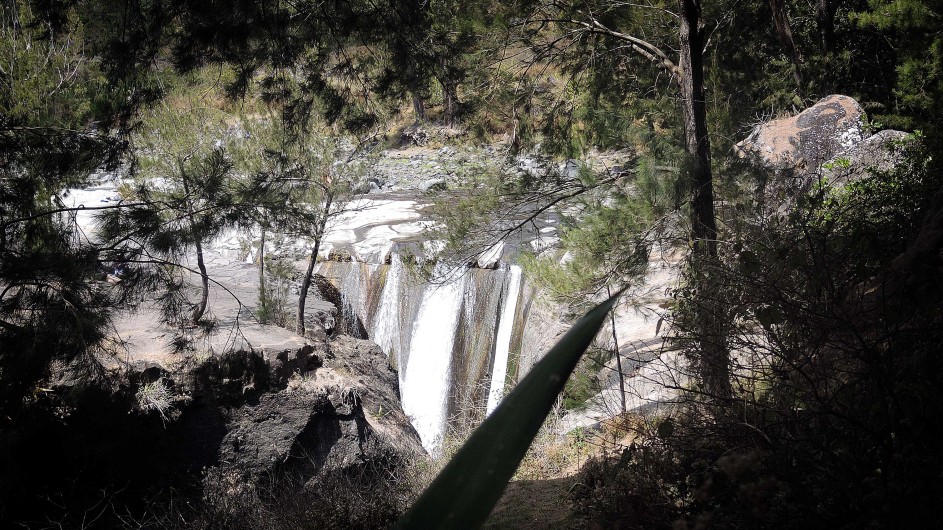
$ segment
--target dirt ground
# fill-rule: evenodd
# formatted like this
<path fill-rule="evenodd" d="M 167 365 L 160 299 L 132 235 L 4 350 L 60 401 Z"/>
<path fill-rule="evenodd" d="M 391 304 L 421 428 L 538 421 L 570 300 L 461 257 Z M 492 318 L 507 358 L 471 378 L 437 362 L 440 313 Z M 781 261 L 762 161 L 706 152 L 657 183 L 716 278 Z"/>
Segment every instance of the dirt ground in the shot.
<path fill-rule="evenodd" d="M 504 494 L 483 528 L 495 530 L 504 529 L 563 529 L 571 527 L 570 513 L 569 492 L 576 481 L 576 475 L 561 478 L 542 480 L 522 480 L 510 482 Z"/>

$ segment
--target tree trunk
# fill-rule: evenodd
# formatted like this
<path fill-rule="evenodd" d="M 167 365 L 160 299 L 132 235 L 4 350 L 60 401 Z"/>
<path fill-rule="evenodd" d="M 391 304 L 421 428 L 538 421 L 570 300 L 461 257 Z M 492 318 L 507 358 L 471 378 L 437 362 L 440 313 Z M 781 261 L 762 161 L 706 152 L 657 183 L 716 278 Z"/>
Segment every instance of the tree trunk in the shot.
<path fill-rule="evenodd" d="M 260 280 L 264 280 L 265 269 L 265 265 L 264 260 L 265 253 L 266 231 L 262 227 L 260 237 L 259 262 L 259 268 Z"/>
<path fill-rule="evenodd" d="M 717 263 L 717 232 L 713 200 L 711 161 L 704 92 L 703 52 L 705 35 L 702 21 L 700 0 L 679 0 L 680 26 L 680 80 L 683 110 L 683 122 L 687 159 L 684 165 L 691 188 L 691 219 L 694 266 L 702 269 L 697 287 L 699 302 L 696 308 L 695 322 L 701 358 L 699 362 L 702 381 L 708 394 L 718 401 L 726 400 L 731 394 L 729 375 L 729 355 L 725 338 L 725 320 L 709 273 Z"/>
<path fill-rule="evenodd" d="M 209 286 L 208 274 L 205 266 L 201 241 L 202 235 L 194 233 L 194 238 L 197 257 L 197 264 L 201 275 L 202 293 L 200 302 L 194 306 L 191 316 L 191 321 L 196 324 L 205 312 L 207 306 Z M 184 191 L 187 210 L 187 219 L 190 225 L 190 229 L 193 231 L 196 225 L 193 212 L 193 206 L 187 174 L 185 170 L 183 160 L 177 160 Z"/>
<path fill-rule="evenodd" d="M 453 128 L 457 110 L 458 103 L 457 92 L 456 84 L 448 81 L 440 81 L 443 94 L 443 120 L 446 125 Z"/>
<path fill-rule="evenodd" d="M 419 94 L 414 92 L 412 96 L 412 101 L 417 125 L 425 122 L 426 120 L 425 106 L 422 98 Z"/>
<path fill-rule="evenodd" d="M 786 49 L 789 55 L 794 68 L 793 77 L 800 92 L 802 88 L 801 62 L 798 50 L 795 43 L 785 8 L 784 0 L 769 0 L 770 5 L 772 12 L 774 26 L 777 36 L 781 43 Z"/>
<path fill-rule="evenodd" d="M 620 398 L 621 407 L 620 412 L 624 414 L 627 410 L 626 404 L 625 383 L 624 379 L 625 377 L 621 361 L 621 354 L 617 337 L 615 315 L 615 307 L 610 312 L 610 316 L 612 331 L 612 336 L 619 380 Z M 607 285 L 607 296 L 611 298 L 611 290 Z"/>
<path fill-rule="evenodd" d="M 510 155 L 515 156 L 521 151 L 521 141 L 519 135 L 519 124 L 520 126 L 516 104 L 512 109 L 512 127 L 511 136 L 509 144 L 510 151 Z"/>
<path fill-rule="evenodd" d="M 196 239 L 195 244 L 197 259 L 197 264 L 201 275 L 202 289 L 201 301 L 194 307 L 191 319 L 193 323 L 197 323 L 205 312 L 207 306 L 209 286 L 208 274 L 205 266 L 202 246 L 200 240 Z"/>
<path fill-rule="evenodd" d="M 329 192 L 327 195 L 323 212 L 315 233 L 314 244 L 312 248 L 308 265 L 300 288 L 297 313 L 296 330 L 299 335 L 304 336 L 306 329 L 304 318 L 307 294 L 312 282 L 314 268 L 319 251 L 319 248 L 325 232 L 326 225 L 333 199 L 333 193 Z"/>
<path fill-rule="evenodd" d="M 831 54 L 834 49 L 834 18 L 838 2 L 837 0 L 816 0 L 815 5 L 815 13 L 822 43 L 823 52 L 827 56 Z"/>
<path fill-rule="evenodd" d="M 681 53 L 679 65 L 682 102 L 683 125 L 687 158 L 685 166 L 692 189 L 691 206 L 692 235 L 696 252 L 715 256 L 717 234 L 713 204 L 711 160 L 704 93 L 703 55 L 704 37 L 699 0 L 679 0 L 681 17 Z"/>
<path fill-rule="evenodd" d="M 258 313 L 263 316 L 265 321 L 261 322 L 263 324 L 268 324 L 268 318 L 267 309 L 268 303 L 265 282 L 265 266 L 264 262 L 265 244 L 265 230 L 263 226 L 261 230 L 260 241 L 260 245 L 258 258 L 259 262 L 259 301 L 260 305 Z"/>

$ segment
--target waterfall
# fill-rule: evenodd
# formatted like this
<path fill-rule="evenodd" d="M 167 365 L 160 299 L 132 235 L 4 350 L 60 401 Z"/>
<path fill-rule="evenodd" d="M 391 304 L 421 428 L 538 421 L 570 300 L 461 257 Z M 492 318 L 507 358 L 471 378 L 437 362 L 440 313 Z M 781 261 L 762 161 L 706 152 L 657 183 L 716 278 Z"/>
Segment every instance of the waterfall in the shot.
<path fill-rule="evenodd" d="M 339 308 L 343 321 L 347 323 L 348 331 L 353 335 L 359 338 L 364 338 L 357 323 L 361 316 L 362 296 L 361 291 L 362 275 L 363 277 L 361 263 L 353 263 L 339 289 L 342 297 L 343 307 Z"/>
<path fill-rule="evenodd" d="M 379 273 L 380 265 L 360 262 L 329 263 L 327 267 L 322 266 L 318 272 L 333 278 L 341 295 L 342 307 L 338 308 L 347 333 L 358 338 L 368 338 L 371 318 L 380 302 L 380 288 L 382 275 Z"/>
<path fill-rule="evenodd" d="M 533 363 L 523 357 L 526 341 L 549 341 L 555 336 L 535 329 L 530 331 L 531 300 L 520 266 L 512 265 L 498 269 L 470 268 L 453 271 L 453 278 L 441 284 L 429 284 L 406 260 L 405 255 L 393 251 L 388 265 L 337 261 L 324 263 L 319 271 L 340 289 L 343 319 L 352 323 L 345 332 L 360 333 L 374 342 L 387 354 L 391 365 L 397 370 L 402 403 L 428 450 L 436 452 L 447 428 L 465 429 L 475 425 L 496 407 L 508 382 L 513 381 Z M 440 278 L 447 269 L 440 263 L 433 275 Z"/>
<path fill-rule="evenodd" d="M 502 301 L 508 271 L 476 268 L 469 268 L 466 273 L 469 277 L 466 283 L 463 312 L 460 318 L 452 353 L 451 384 L 448 409 L 449 425 L 464 430 L 478 424 L 485 415 L 490 379 L 494 357 L 495 341 Z"/>
<path fill-rule="evenodd" d="M 452 274 L 445 283 L 428 286 L 423 293 L 419 311 L 413 328 L 408 363 L 404 371 L 402 394 L 403 407 L 420 436 L 423 445 L 429 452 L 437 452 L 444 436 L 450 384 L 450 373 L 454 340 L 464 297 L 467 274 Z M 444 277 L 448 271 L 441 264 L 436 266 L 436 277 Z"/>
<path fill-rule="evenodd" d="M 373 319 L 371 329 L 371 337 L 391 359 L 396 359 L 399 370 L 399 380 L 401 389 L 404 383 L 405 365 L 401 342 L 401 301 L 407 294 L 403 292 L 402 283 L 404 268 L 399 254 L 393 254 L 386 277 L 386 281 L 380 299 L 379 307 L 376 315 Z"/>
<path fill-rule="evenodd" d="M 491 413 L 502 398 L 507 374 L 507 366 L 518 301 L 521 289 L 522 271 L 519 266 L 511 265 L 508 283 L 496 338 L 495 349 L 490 388 L 488 396 L 487 414 Z"/>

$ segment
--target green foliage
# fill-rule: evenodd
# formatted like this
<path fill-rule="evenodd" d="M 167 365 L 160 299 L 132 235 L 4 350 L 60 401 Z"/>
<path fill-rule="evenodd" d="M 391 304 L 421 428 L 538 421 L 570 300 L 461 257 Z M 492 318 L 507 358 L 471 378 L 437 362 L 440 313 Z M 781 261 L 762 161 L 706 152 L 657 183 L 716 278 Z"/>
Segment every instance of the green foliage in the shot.
<path fill-rule="evenodd" d="M 183 321 L 182 311 L 190 304 L 193 322 L 200 320 L 206 308 L 209 280 L 203 261 L 202 245 L 236 223 L 240 212 L 231 159 L 227 156 L 224 145 L 227 133 L 224 127 L 224 112 L 205 103 L 209 94 L 190 90 L 186 83 L 179 92 L 174 92 L 167 102 L 146 112 L 137 142 L 142 156 L 129 204 L 102 212 L 98 219 L 99 231 L 113 261 L 132 264 L 135 273 L 125 289 L 141 300 L 155 289 L 164 293 L 160 296 L 166 321 Z M 191 304 L 187 299 L 185 276 L 180 273 L 187 270 L 200 274 L 202 286 L 201 301 Z M 192 250 L 196 256 L 196 264 L 186 264 L 186 253 Z"/>
<path fill-rule="evenodd" d="M 881 120 L 892 126 L 907 129 L 921 128 L 936 133 L 943 110 L 940 105 L 940 96 L 943 91 L 943 41 L 938 30 L 941 8 L 937 2 L 918 0 L 869 0 L 866 6 L 862 6 L 849 17 L 864 30 L 877 31 L 893 42 L 896 74 L 893 78 L 894 105 L 889 105 L 879 113 Z"/>
<path fill-rule="evenodd" d="M 298 134 L 291 126 L 271 115 L 268 119 L 243 121 L 246 131 L 236 150 L 238 160 L 248 175 L 240 191 L 244 206 L 240 222 L 247 228 L 289 237 L 303 237 L 310 243 L 309 266 L 301 279 L 301 291 L 295 323 L 296 332 L 303 335 L 306 297 L 321 244 L 332 219 L 361 205 L 352 201 L 355 194 L 361 193 L 375 164 L 376 156 L 363 140 L 355 147 L 350 138 L 333 134 L 330 130 L 309 124 L 307 131 Z M 272 319 L 284 327 L 289 322 L 284 302 L 287 274 L 284 270 L 273 292 L 267 285 L 268 279 L 260 277 L 259 296 L 259 315 L 263 323 Z M 259 248 L 260 264 L 266 263 L 264 238 Z"/>
<path fill-rule="evenodd" d="M 560 224 L 561 238 L 558 250 L 537 257 L 525 256 L 521 260 L 529 275 L 556 298 L 576 303 L 587 295 L 601 291 L 606 284 L 623 285 L 639 277 L 646 270 L 651 242 L 649 230 L 654 230 L 653 205 L 647 201 L 654 197 L 660 201 L 660 191 L 648 189 L 649 195 L 643 196 L 634 191 L 624 192 L 620 188 L 600 188 L 579 201 L 579 213 L 564 216 Z"/>
<path fill-rule="evenodd" d="M 472 1 L 436 0 L 426 4 L 424 18 L 428 20 L 428 33 L 421 48 L 423 54 L 428 54 L 427 67 L 438 85 L 438 95 L 442 105 L 442 120 L 448 125 L 452 125 L 467 112 L 468 106 L 460 101 L 460 97 L 480 98 L 478 93 L 460 94 L 459 87 L 467 82 L 469 78 L 480 77 L 491 58 L 487 52 L 487 47 L 497 45 L 493 40 L 497 38 L 497 20 L 502 7 L 492 2 L 476 0 Z"/>
<path fill-rule="evenodd" d="M 735 400 L 705 414 L 695 381 L 692 409 L 674 424 L 674 432 L 663 442 L 669 450 L 660 461 L 680 461 L 683 472 L 670 479 L 662 491 L 686 512 L 675 516 L 692 522 L 708 516 L 713 524 L 762 528 L 910 524 L 934 516 L 924 508 L 939 489 L 939 479 L 931 471 L 943 457 L 934 445 L 939 433 L 933 428 L 909 428 L 943 412 L 937 405 L 928 405 L 938 386 L 939 294 L 935 281 L 928 281 L 939 264 L 928 257 L 940 243 L 928 234 L 940 207 L 930 199 L 943 184 L 919 142 L 906 145 L 903 159 L 893 171 L 866 171 L 859 167 L 835 169 L 847 184 L 817 186 L 798 205 L 778 214 L 743 215 L 729 222 L 737 239 L 721 252 L 721 260 L 700 273 L 711 279 L 716 288 L 698 293 L 682 287 L 673 321 L 677 344 L 697 354 L 695 345 L 682 342 L 688 333 L 715 335 L 685 322 L 684 306 L 697 304 L 724 314 L 728 327 L 719 334 L 742 359 L 750 359 L 751 368 L 732 375 Z"/>
<path fill-rule="evenodd" d="M 469 193 L 440 206 L 450 248 L 489 240 L 479 221 L 501 211 L 498 221 L 513 224 L 534 210 L 501 209 L 535 199 L 560 199 L 560 252 L 525 258 L 529 273 L 555 294 L 575 300 L 638 277 L 648 256 L 652 228 L 681 209 L 689 191 L 679 180 L 680 138 L 675 88 L 667 76 L 617 38 L 589 31 L 577 23 L 589 12 L 613 30 L 642 36 L 670 54 L 677 37 L 671 3 L 526 2 L 505 6 L 486 2 L 370 3 L 292 2 L 263 7 L 257 2 L 208 3 L 144 2 L 115 9 L 108 2 L 9 2 L 0 7 L 0 369 L 0 412 L 5 422 L 32 401 L 52 361 L 86 360 L 91 368 L 105 338 L 110 309 L 160 289 L 169 315 L 180 313 L 186 302 L 180 256 L 231 225 L 321 237 L 312 228 L 340 209 L 333 197 L 350 196 L 366 171 L 347 144 L 317 126 L 316 114 L 358 130 L 371 129 L 409 94 L 467 102 L 457 107 L 482 134 L 509 131 L 512 151 L 541 142 L 545 152 L 573 155 L 595 148 L 631 148 L 635 175 L 609 181 L 593 175 L 510 178 L 492 163 L 470 168 Z M 709 517 L 741 527 L 812 523 L 857 524 L 918 518 L 917 500 L 937 498 L 938 441 L 939 303 L 910 308 L 885 303 L 879 317 L 855 313 L 885 288 L 868 282 L 885 276 L 919 228 L 939 179 L 932 148 L 917 147 L 896 170 L 869 176 L 834 190 L 825 179 L 794 209 L 766 217 L 752 210 L 733 181 L 717 203 L 738 208 L 724 223 L 719 262 L 695 262 L 676 302 L 679 334 L 690 332 L 695 344 L 714 338 L 767 363 L 753 375 L 735 377 L 737 396 L 747 403 L 728 423 L 723 417 L 660 424 L 661 444 L 599 473 L 623 492 L 590 506 L 599 514 L 621 506 L 631 508 L 604 521 L 623 523 L 641 509 L 641 521 Z M 797 56 L 773 33 L 768 1 L 705 4 L 708 103 L 715 160 L 723 163 L 730 142 L 759 117 L 776 116 L 834 91 L 856 96 L 874 117 L 889 126 L 926 129 L 928 146 L 938 145 L 943 69 L 939 3 L 919 0 L 786 3 Z M 109 131 L 127 131 L 141 105 L 166 92 L 166 101 L 143 112 L 134 142 L 142 153 L 137 175 L 149 181 L 126 187 L 125 201 L 102 216 L 103 241 L 95 247 L 77 230 L 74 210 L 63 208 L 62 189 L 82 185 L 94 169 L 114 166 L 123 147 Z M 136 267 L 119 289 L 96 284 L 101 262 L 130 262 Z M 699 304 L 714 307 L 730 322 L 710 328 L 683 325 Z M 279 286 L 265 283 L 261 292 L 265 318 L 278 313 Z M 238 105 L 220 98 L 214 79 L 226 85 L 230 95 L 258 95 Z M 906 291 L 918 298 L 937 284 L 920 276 Z M 901 509 L 896 514 L 874 512 L 883 499 Z M 626 469 L 649 464 L 649 475 L 623 476 Z M 837 173 L 853 169 L 840 158 L 825 169 Z M 569 397 L 587 394 L 587 384 L 570 384 Z M 911 271 L 935 270 L 925 254 Z M 192 75 L 175 77 L 164 70 L 170 63 Z M 837 9 L 826 18 L 815 11 L 822 4 Z M 738 451 L 745 445 L 764 445 L 762 452 Z M 692 288 L 705 280 L 715 283 L 710 291 Z"/>
<path fill-rule="evenodd" d="M 202 498 L 194 502 L 175 492 L 163 495 L 154 502 L 152 509 L 143 520 L 148 526 L 170 530 L 206 530 L 225 528 L 234 530 L 331 529 L 376 529 L 389 527 L 403 511 L 411 492 L 412 479 L 401 472 L 376 464 L 368 464 L 354 470 L 345 472 L 328 472 L 318 478 L 316 487 L 305 487 L 300 480 L 289 479 L 258 486 L 248 485 L 238 473 L 211 472 L 206 475 Z M 124 522 L 127 527 L 146 524 L 126 516 Z"/>
<path fill-rule="evenodd" d="M 294 269 L 291 263 L 283 259 L 266 257 L 265 274 L 264 278 L 260 280 L 261 284 L 259 289 L 258 304 L 256 310 L 256 316 L 261 324 L 272 324 L 284 327 L 290 327 L 293 322 L 291 313 L 287 305 L 289 287 L 295 275 Z"/>
<path fill-rule="evenodd" d="M 74 12 L 67 12 L 62 34 L 52 34 L 28 3 L 17 1 L 3 4 L 0 13 L 4 22 L 0 31 L 0 54 L 3 58 L 2 75 L 4 89 L 0 94 L 0 114 L 5 122 L 55 125 L 64 129 L 85 127 L 91 117 L 91 97 L 89 92 L 97 82 L 95 66 L 82 54 L 83 25 Z"/>
<path fill-rule="evenodd" d="M 809 221 L 816 229 L 816 234 L 825 239 L 831 239 L 838 248 L 829 250 L 837 253 L 850 252 L 858 257 L 854 262 L 864 268 L 856 272 L 856 279 L 862 280 L 869 274 L 874 274 L 905 249 L 911 234 L 916 233 L 922 220 L 920 216 L 942 181 L 935 174 L 932 158 L 925 143 L 912 134 L 911 139 L 892 147 L 900 162 L 890 170 L 875 170 L 849 169 L 839 158 L 836 171 L 866 172 L 837 189 L 823 187 L 808 200 L 813 209 Z"/>
<path fill-rule="evenodd" d="M 494 242 L 490 240 L 491 233 L 487 231 L 489 221 L 499 210 L 509 186 L 500 170 L 492 161 L 483 160 L 467 163 L 459 170 L 464 189 L 459 193 L 449 193 L 435 202 L 432 207 L 432 216 L 441 221 L 442 229 L 435 234 L 436 238 L 444 240 L 446 244 L 446 251 L 463 252 L 470 248 L 480 250 Z"/>
<path fill-rule="evenodd" d="M 571 490 L 570 497 L 574 517 L 579 525 L 623 528 L 644 530 L 664 528 L 671 528 L 670 523 L 678 517 L 679 509 L 666 500 L 666 486 L 680 471 L 662 444 L 655 443 L 639 447 L 634 444 L 623 451 L 615 461 L 596 457 L 585 464 L 579 472 L 576 483 Z"/>
<path fill-rule="evenodd" d="M 585 408 L 589 399 L 596 395 L 601 389 L 598 378 L 600 371 L 611 356 L 611 351 L 590 349 L 581 359 L 570 378 L 568 379 L 563 391 L 563 409 L 568 410 L 580 410 Z"/>
<path fill-rule="evenodd" d="M 97 115 L 93 99 L 101 93 L 99 64 L 82 53 L 90 37 L 75 9 L 63 9 L 60 20 L 49 19 L 43 10 L 27 2 L 5 2 L 0 9 L 0 223 L 0 395 L 0 415 L 6 423 L 37 401 L 36 389 L 48 374 L 52 363 L 73 364 L 78 373 L 96 374 L 100 367 L 95 356 L 104 350 L 105 331 L 113 301 L 110 293 L 99 288 L 94 281 L 100 276 L 100 256 L 78 229 L 75 212 L 65 207 L 64 189 L 82 185 L 96 168 L 115 165 L 121 146 L 113 137 L 90 126 Z"/>
<path fill-rule="evenodd" d="M 390 115 L 403 97 L 412 93 L 422 97 L 434 63 L 429 44 L 431 23 L 426 12 L 432 6 L 409 3 L 376 4 L 360 2 L 331 4 L 307 1 L 261 7 L 254 1 L 245 0 L 232 3 L 224 11 L 213 5 L 175 3 L 163 22 L 173 44 L 171 56 L 176 67 L 191 72 L 210 64 L 232 66 L 236 75 L 225 85 L 228 96 L 244 96 L 259 82 L 262 100 L 278 109 L 284 122 L 291 125 L 295 133 L 303 133 L 321 117 L 330 123 L 339 123 L 349 130 L 364 132 L 378 128 L 380 118 Z"/>
<path fill-rule="evenodd" d="M 204 70 L 181 76 L 166 76 L 167 97 L 161 104 L 145 110 L 135 145 L 140 153 L 135 186 L 129 191 L 130 204 L 102 216 L 100 228 L 106 240 L 115 242 L 116 261 L 140 261 L 134 281 L 127 284 L 129 288 L 139 287 L 138 292 L 162 291 L 166 319 L 176 321 L 188 304 L 186 275 L 181 271 L 199 272 L 203 285 L 202 300 L 194 305 L 194 315 L 202 313 L 210 280 L 202 261 L 202 245 L 226 230 L 240 228 L 250 232 L 260 230 L 272 236 L 322 238 L 325 219 L 338 215 L 369 172 L 372 158 L 351 151 L 348 140 L 308 123 L 306 132 L 299 134 L 253 93 L 239 104 L 223 99 L 219 84 L 233 77 L 228 71 L 211 72 Z M 263 275 L 259 288 L 259 315 L 264 322 L 289 323 L 285 303 L 286 278 L 276 278 L 271 286 L 271 275 Z M 197 263 L 186 264 L 186 253 L 195 251 Z M 259 248 L 260 259 L 269 264 L 266 248 Z"/>

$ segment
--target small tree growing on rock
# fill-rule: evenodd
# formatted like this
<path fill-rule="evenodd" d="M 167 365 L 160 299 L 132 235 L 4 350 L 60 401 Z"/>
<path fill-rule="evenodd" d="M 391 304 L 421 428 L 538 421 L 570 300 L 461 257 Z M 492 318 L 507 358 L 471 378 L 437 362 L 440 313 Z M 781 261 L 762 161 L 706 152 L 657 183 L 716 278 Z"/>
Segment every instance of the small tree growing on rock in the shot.
<path fill-rule="evenodd" d="M 345 138 L 332 135 L 327 130 L 289 130 L 279 118 L 273 116 L 254 123 L 247 121 L 250 130 L 239 154 L 249 175 L 239 190 L 243 204 L 252 204 L 251 208 L 241 208 L 242 223 L 249 227 L 256 227 L 288 237 L 301 238 L 309 243 L 308 263 L 301 280 L 296 317 L 296 331 L 303 336 L 305 331 L 304 313 L 318 255 L 332 219 L 366 206 L 351 199 L 363 188 L 372 163 L 365 142 L 353 147 Z M 260 249 L 260 263 L 264 264 L 265 242 L 263 237 Z M 266 281 L 261 274 L 260 283 Z"/>
<path fill-rule="evenodd" d="M 307 157 L 306 164 L 310 172 L 310 186 L 303 195 L 303 205 L 313 213 L 318 221 L 308 228 L 306 235 L 311 241 L 310 252 L 306 269 L 300 286 L 296 322 L 296 331 L 303 336 L 306 330 L 304 318 L 308 290 L 311 286 L 315 264 L 325 236 L 333 220 L 344 214 L 369 207 L 369 205 L 352 200 L 357 191 L 362 187 L 371 162 L 364 150 L 360 148 L 344 149 L 343 144 L 335 139 L 328 141 L 327 148 L 319 153 L 308 151 L 312 156 Z"/>
<path fill-rule="evenodd" d="M 233 184 L 233 163 L 226 154 L 222 112 L 204 104 L 195 96 L 184 94 L 168 101 L 146 113 L 141 133 L 137 139 L 142 154 L 140 168 L 129 192 L 136 202 L 128 207 L 109 211 L 99 218 L 102 237 L 127 261 L 140 269 L 134 276 L 143 291 L 153 290 L 156 282 L 163 285 L 164 294 L 159 299 L 164 305 L 165 319 L 181 321 L 181 313 L 189 309 L 188 322 L 199 323 L 204 316 L 208 306 L 210 278 L 204 260 L 204 245 L 236 222 L 237 198 Z M 199 274 L 200 294 L 197 302 L 191 304 L 184 296 L 186 291 L 180 273 L 181 268 Z M 196 272 L 186 263 L 190 251 L 195 253 Z"/>

